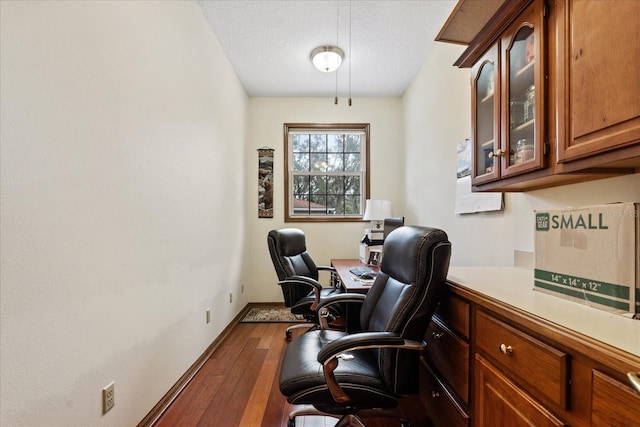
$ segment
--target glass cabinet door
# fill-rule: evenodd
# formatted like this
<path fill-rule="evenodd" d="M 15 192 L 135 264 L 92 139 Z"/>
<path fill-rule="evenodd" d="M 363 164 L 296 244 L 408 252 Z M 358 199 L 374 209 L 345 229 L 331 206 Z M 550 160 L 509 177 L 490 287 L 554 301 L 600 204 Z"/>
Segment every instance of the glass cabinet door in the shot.
<path fill-rule="evenodd" d="M 503 58 L 506 78 L 503 103 L 505 113 L 503 131 L 502 176 L 514 175 L 544 167 L 544 148 L 542 120 L 543 110 L 541 105 L 544 91 L 542 76 L 544 70 L 541 55 L 541 31 L 535 31 L 542 21 L 541 11 L 537 11 L 539 2 L 533 4 L 517 23 L 513 30 L 503 38 Z"/>
<path fill-rule="evenodd" d="M 495 153 L 499 148 L 499 82 L 498 49 L 497 44 L 494 49 L 490 50 L 483 59 L 478 62 L 472 71 L 473 78 L 472 115 L 472 127 L 474 131 L 473 140 L 474 148 L 473 152 L 474 158 L 472 164 L 472 179 L 474 184 L 486 182 L 499 178 L 499 160 Z"/>

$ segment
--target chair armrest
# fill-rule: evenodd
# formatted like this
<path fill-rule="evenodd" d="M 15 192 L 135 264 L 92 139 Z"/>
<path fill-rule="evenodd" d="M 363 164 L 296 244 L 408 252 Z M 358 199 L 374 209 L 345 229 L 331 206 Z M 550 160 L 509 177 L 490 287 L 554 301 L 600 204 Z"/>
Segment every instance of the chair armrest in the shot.
<path fill-rule="evenodd" d="M 393 348 L 422 351 L 426 345 L 424 342 L 413 341 L 404 339 L 395 333 L 387 332 L 364 332 L 344 336 L 327 344 L 318 354 L 317 359 L 323 366 L 323 370 L 328 387 L 335 401 L 339 403 L 344 403 L 350 401 L 351 399 L 340 386 L 335 377 L 334 372 L 338 365 L 338 359 L 342 358 L 347 361 L 354 356 L 344 354 L 349 351 L 377 348 Z"/>
<path fill-rule="evenodd" d="M 334 267 L 330 266 L 316 266 L 317 270 L 320 271 L 325 271 L 330 272 L 331 282 L 331 286 L 335 288 L 337 288 L 337 286 L 339 282 L 337 271 Z"/>
<path fill-rule="evenodd" d="M 366 294 L 352 293 L 341 293 L 335 294 L 323 298 L 318 305 L 318 309 L 329 306 L 337 304 L 346 303 L 358 303 L 362 304 L 366 298 Z"/>
<path fill-rule="evenodd" d="M 322 285 L 317 281 L 309 277 L 303 276 L 294 275 L 289 277 L 284 280 L 278 282 L 279 285 L 286 284 L 299 284 L 304 285 L 311 286 L 314 293 L 314 301 L 309 309 L 315 312 L 320 301 L 320 292 L 322 289 Z"/>
<path fill-rule="evenodd" d="M 340 293 L 325 297 L 319 302 L 317 309 L 319 316 L 320 325 L 321 329 L 330 329 L 327 319 L 329 314 L 328 306 L 329 307 L 336 304 L 353 303 L 363 304 L 366 295 L 362 294 L 352 293 Z"/>

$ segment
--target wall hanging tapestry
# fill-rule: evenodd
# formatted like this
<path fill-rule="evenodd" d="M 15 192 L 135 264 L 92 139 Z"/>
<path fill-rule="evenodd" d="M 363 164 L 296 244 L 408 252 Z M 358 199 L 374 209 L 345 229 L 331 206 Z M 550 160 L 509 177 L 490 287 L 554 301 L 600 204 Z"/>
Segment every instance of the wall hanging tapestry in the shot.
<path fill-rule="evenodd" d="M 258 148 L 258 218 L 273 218 L 273 157 L 274 149 L 267 147 Z"/>

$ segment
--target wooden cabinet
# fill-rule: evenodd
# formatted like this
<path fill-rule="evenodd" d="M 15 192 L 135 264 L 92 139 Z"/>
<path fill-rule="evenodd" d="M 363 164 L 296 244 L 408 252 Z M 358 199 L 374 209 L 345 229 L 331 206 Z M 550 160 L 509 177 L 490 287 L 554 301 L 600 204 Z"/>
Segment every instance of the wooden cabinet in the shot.
<path fill-rule="evenodd" d="M 520 384 L 525 385 L 532 395 L 541 401 L 566 409 L 568 400 L 568 376 L 569 358 L 567 354 L 535 338 L 528 334 L 510 326 L 482 311 L 476 311 L 476 343 L 477 351 L 492 359 L 497 366 Z M 545 377 L 544 381 L 538 380 Z"/>
<path fill-rule="evenodd" d="M 420 392 L 421 400 L 427 409 L 431 419 L 436 425 L 451 426 L 468 426 L 470 418 L 468 407 L 470 395 L 470 346 L 469 342 L 470 324 L 470 304 L 453 294 L 447 294 L 438 307 L 425 335 L 424 340 L 427 344 L 421 371 L 421 388 Z"/>
<path fill-rule="evenodd" d="M 491 17 L 477 15 L 483 26 L 465 12 L 475 4 L 475 0 L 461 0 L 441 31 L 447 37 L 442 41 L 466 43 L 470 45 L 454 65 L 471 68 L 472 104 L 472 183 L 474 191 L 525 191 L 632 173 L 640 172 L 640 46 L 640 1 L 542 0 L 511 0 L 503 2 Z M 455 28 L 482 28 L 470 42 L 466 33 L 456 40 Z"/>
<path fill-rule="evenodd" d="M 505 426 L 514 427 L 520 426 L 524 427 L 529 426 L 563 426 L 568 425 L 561 421 L 547 409 L 531 397 L 507 377 L 498 369 L 480 355 L 476 355 L 476 363 L 475 367 L 476 377 L 476 421 L 474 425 L 481 427 Z"/>
<path fill-rule="evenodd" d="M 519 175 L 545 167 L 546 142 L 544 105 L 546 68 L 543 47 L 545 41 L 544 10 L 541 2 L 535 2 L 526 8 L 506 30 L 501 37 L 472 68 L 472 111 L 473 145 L 472 184 L 479 185 L 512 176 Z"/>
<path fill-rule="evenodd" d="M 426 362 L 421 361 L 420 384 L 420 399 L 427 411 L 428 417 L 435 426 L 458 427 L 468 427 L 470 422 L 470 417 L 466 406 L 462 404 L 450 390 L 447 384 L 432 369 Z"/>
<path fill-rule="evenodd" d="M 593 370 L 592 397 L 592 411 L 591 426 L 630 426 L 640 424 L 640 394 L 637 393 L 628 386 L 612 378 L 601 372 Z"/>
<path fill-rule="evenodd" d="M 425 339 L 427 346 L 425 355 L 430 364 L 445 378 L 447 378 L 447 382 L 452 391 L 459 397 L 461 401 L 467 404 L 469 397 L 469 366 L 470 348 L 468 343 L 463 339 L 454 334 L 439 318 L 435 317 L 429 326 Z"/>
<path fill-rule="evenodd" d="M 480 59 L 472 69 L 472 124 L 473 134 L 472 141 L 473 145 L 472 182 L 478 184 L 494 181 L 500 178 L 500 163 L 496 153 L 501 153 L 503 148 L 500 142 L 500 82 L 499 51 L 497 43 Z"/>
<path fill-rule="evenodd" d="M 640 1 L 559 1 L 558 6 L 558 17 L 560 40 L 556 72 L 558 76 L 558 97 L 556 101 L 559 107 L 558 162 L 564 162 L 595 155 L 636 144 L 640 141 L 640 36 Z"/>
<path fill-rule="evenodd" d="M 640 419 L 640 394 L 632 388 L 626 376 L 626 372 L 640 372 L 640 356 L 627 353 L 464 287 L 450 282 L 446 298 L 439 306 L 424 338 L 427 344 L 420 373 L 421 385 L 420 398 L 434 427 L 463 426 L 618 426 L 638 425 Z"/>

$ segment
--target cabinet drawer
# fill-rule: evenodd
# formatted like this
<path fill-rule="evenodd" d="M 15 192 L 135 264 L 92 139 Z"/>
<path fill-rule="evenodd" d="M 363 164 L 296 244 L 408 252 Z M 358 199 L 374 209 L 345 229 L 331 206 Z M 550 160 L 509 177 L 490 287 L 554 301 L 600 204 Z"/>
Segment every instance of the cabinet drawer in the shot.
<path fill-rule="evenodd" d="M 637 425 L 640 415 L 640 396 L 630 387 L 598 371 L 593 370 L 592 397 L 592 411 L 591 426 L 628 426 Z"/>
<path fill-rule="evenodd" d="M 427 411 L 427 415 L 435 427 L 468 427 L 470 423 L 470 417 L 466 409 L 452 396 L 443 383 L 424 361 L 421 361 L 420 374 L 420 400 Z"/>
<path fill-rule="evenodd" d="M 469 380 L 470 350 L 468 344 L 449 330 L 435 316 L 429 326 L 426 334 L 424 340 L 427 344 L 425 352 L 425 356 L 431 364 L 446 380 L 451 386 L 453 390 L 463 402 L 468 403 L 469 393 Z"/>
<path fill-rule="evenodd" d="M 569 356 L 565 353 L 554 348 L 504 323 L 479 310 L 476 317 L 476 342 L 479 349 L 486 355 L 493 360 L 496 365 L 511 375 L 518 383 L 522 383 L 532 394 L 543 402 L 555 404 L 562 409 L 568 409 L 568 370 Z"/>
<path fill-rule="evenodd" d="M 448 292 L 437 307 L 436 313 L 451 329 L 465 338 L 469 339 L 470 323 L 470 304 L 453 294 Z"/>

